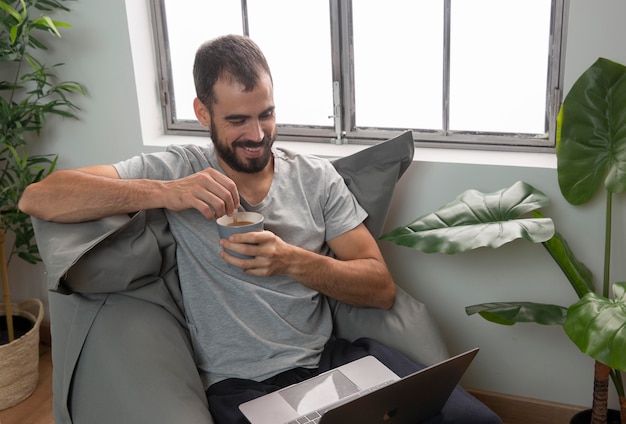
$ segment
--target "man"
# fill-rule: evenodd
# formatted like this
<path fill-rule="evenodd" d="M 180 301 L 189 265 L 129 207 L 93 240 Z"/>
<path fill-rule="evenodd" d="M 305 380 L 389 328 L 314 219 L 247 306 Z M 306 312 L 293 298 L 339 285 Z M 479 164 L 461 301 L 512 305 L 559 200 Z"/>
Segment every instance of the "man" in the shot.
<path fill-rule="evenodd" d="M 27 189 L 19 204 L 22 211 L 46 220 L 61 222 L 77 222 L 153 208 L 164 208 L 177 245 L 177 261 L 186 314 L 199 370 L 206 388 L 212 415 L 218 423 L 246 423 L 237 407 L 240 403 L 369 353 L 378 356 L 399 373 L 406 374 L 419 366 L 369 339 L 352 345 L 340 340 L 331 342 L 332 320 L 326 297 L 359 306 L 387 309 L 393 305 L 396 289 L 375 240 L 363 224 L 366 215 L 328 160 L 298 155 L 272 147 L 277 135 L 271 71 L 261 51 L 248 37 L 224 36 L 203 44 L 195 55 L 194 76 L 197 94 L 193 107 L 200 123 L 209 128 L 213 143 L 206 146 L 172 146 L 165 152 L 137 157 L 115 164 L 59 171 Z M 259 212 L 265 216 L 265 230 L 219 239 L 215 219 L 240 209 Z M 495 422 L 500 421 L 471 400 L 457 412 L 460 418 L 467 408 L 477 408 Z M 253 258 L 244 260 L 224 252 L 224 248 Z"/>

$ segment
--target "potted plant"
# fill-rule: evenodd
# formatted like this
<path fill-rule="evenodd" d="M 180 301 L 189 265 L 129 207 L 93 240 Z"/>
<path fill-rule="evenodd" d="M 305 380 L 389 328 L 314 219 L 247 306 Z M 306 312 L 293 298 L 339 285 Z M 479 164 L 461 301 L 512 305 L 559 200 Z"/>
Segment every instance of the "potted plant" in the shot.
<path fill-rule="evenodd" d="M 594 392 L 591 424 L 607 424 L 608 379 L 612 379 L 620 400 L 621 422 L 626 424 L 626 399 L 620 371 L 626 371 L 626 330 L 626 282 L 610 283 L 611 240 L 614 230 L 612 225 L 613 195 L 626 191 L 626 67 L 600 57 L 575 83 L 562 104 L 557 122 L 556 150 L 558 183 L 564 198 L 573 206 L 585 204 L 595 197 L 601 186 L 605 197 L 605 223 L 604 275 L 601 287 L 597 287 L 588 268 L 574 256 L 573 251 L 560 233 L 555 230 L 553 220 L 544 216 L 539 210 L 549 204 L 550 199 L 537 189 L 523 182 L 490 194 L 469 190 L 436 212 L 419 218 L 410 224 L 395 229 L 380 238 L 425 252 L 458 253 L 482 247 L 496 248 L 519 238 L 542 244 L 564 273 L 580 300 L 568 307 L 525 302 L 501 302 L 467 306 L 466 313 L 470 315 L 475 313 L 492 322 L 507 325 L 523 322 L 562 325 L 567 335 L 580 350 L 595 360 Z"/>
<path fill-rule="evenodd" d="M 75 82 L 58 82 L 54 71 L 62 65 L 47 66 L 34 56 L 36 51 L 48 50 L 42 38 L 50 35 L 60 37 L 59 28 L 69 27 L 69 24 L 51 19 L 50 14 L 60 11 L 67 12 L 66 0 L 21 0 L 10 3 L 0 0 L 0 62 L 2 66 L 0 85 L 0 265 L 4 300 L 3 311 L 6 322 L 0 329 L 0 410 L 8 407 L 29 396 L 37 383 L 39 327 L 43 313 L 43 306 L 40 300 L 36 299 L 13 306 L 10 297 L 7 266 L 14 257 L 18 257 L 30 263 L 36 263 L 40 261 L 30 219 L 16 207 L 26 186 L 43 178 L 54 169 L 57 159 L 55 155 L 30 155 L 27 144 L 37 136 L 50 115 L 74 118 L 77 109 L 68 96 L 77 93 L 85 94 L 82 86 Z M 5 242 L 10 239 L 10 245 L 5 250 Z"/>

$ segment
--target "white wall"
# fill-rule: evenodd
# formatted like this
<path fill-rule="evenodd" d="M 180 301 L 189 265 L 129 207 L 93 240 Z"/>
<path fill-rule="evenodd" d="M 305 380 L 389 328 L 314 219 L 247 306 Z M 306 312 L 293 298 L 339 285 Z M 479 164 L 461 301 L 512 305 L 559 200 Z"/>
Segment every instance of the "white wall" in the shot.
<path fill-rule="evenodd" d="M 496 251 L 479 251 L 457 256 L 428 255 L 384 243 L 382 247 L 397 282 L 427 304 L 444 332 L 452 353 L 478 345 L 482 350 L 463 381 L 466 386 L 578 405 L 591 405 L 592 361 L 577 351 L 559 328 L 519 325 L 504 328 L 464 314 L 464 307 L 476 303 L 504 300 L 526 300 L 568 305 L 577 300 L 566 281 L 542 247 L 517 242 Z M 153 104 L 146 107 L 136 100 L 137 87 L 147 99 L 154 98 L 156 87 L 153 77 L 150 48 L 145 46 L 149 22 L 144 13 L 146 0 L 108 1 L 82 0 L 72 5 L 73 11 L 67 18 L 74 27 L 64 33 L 64 42 L 51 52 L 55 61 L 65 62 L 64 78 L 78 80 L 86 86 L 89 95 L 77 100 L 82 108 L 79 121 L 57 120 L 48 126 L 38 152 L 59 152 L 61 168 L 113 162 L 155 148 L 144 146 L 142 141 L 159 132 L 159 123 L 149 121 L 158 111 Z M 553 204 L 545 213 L 556 218 L 557 228 L 564 234 L 579 256 L 597 276 L 601 276 L 602 214 L 598 204 L 573 210 L 560 197 L 554 167 L 488 165 L 442 160 L 422 160 L 429 152 L 418 151 L 414 162 L 399 184 L 387 225 L 388 229 L 403 224 L 446 203 L 462 191 L 470 188 L 492 191 L 518 180 L 528 181 L 552 196 Z M 626 64 L 626 51 L 623 46 L 626 30 L 622 21 L 626 13 L 626 2 L 619 0 L 590 1 L 573 0 L 570 7 L 565 76 L 565 90 L 599 55 Z M 43 266 L 32 267 L 15 262 L 10 271 L 14 295 L 18 299 L 36 296 L 46 299 Z M 623 279 L 626 271 L 616 266 L 615 278 Z M 132 53 L 127 20 L 127 10 L 133 35 Z M 31 284 L 16 283 L 23 277 L 30 278 Z M 545 163 L 545 155 L 536 157 Z M 466 152 L 467 158 L 477 153 Z M 144 36 L 143 44 L 136 40 Z M 533 161 L 533 154 L 525 160 Z"/>

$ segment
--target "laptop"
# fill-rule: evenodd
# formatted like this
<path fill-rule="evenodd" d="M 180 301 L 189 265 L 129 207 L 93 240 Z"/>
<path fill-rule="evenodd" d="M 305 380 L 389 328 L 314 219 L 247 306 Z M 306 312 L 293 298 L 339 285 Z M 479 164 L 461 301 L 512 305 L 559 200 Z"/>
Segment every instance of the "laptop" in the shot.
<path fill-rule="evenodd" d="M 317 376 L 244 403 L 239 406 L 240 410 L 252 424 L 300 424 L 307 423 L 332 424 L 344 424 L 350 422 L 357 422 L 361 424 L 415 424 L 428 419 L 439 413 L 477 353 L 479 349 L 475 348 L 446 360 L 423 369 L 403 378 L 399 377 L 374 357 L 367 356 L 321 374 Z"/>

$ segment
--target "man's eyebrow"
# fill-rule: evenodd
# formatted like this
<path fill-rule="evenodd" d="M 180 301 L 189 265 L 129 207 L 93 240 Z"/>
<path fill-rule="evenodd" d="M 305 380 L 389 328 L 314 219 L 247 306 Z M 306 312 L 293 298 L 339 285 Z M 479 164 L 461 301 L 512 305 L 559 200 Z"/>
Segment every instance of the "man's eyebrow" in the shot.
<path fill-rule="evenodd" d="M 244 120 L 250 118 L 250 115 L 242 114 L 232 114 L 224 117 L 225 120 L 236 120 L 234 121 L 240 120 Z M 265 115 L 269 113 L 271 113 L 275 110 L 275 106 L 271 106 L 259 113 L 259 116 Z"/>
<path fill-rule="evenodd" d="M 224 117 L 225 120 L 242 120 L 247 119 L 251 116 L 243 114 L 232 114 Z"/>

